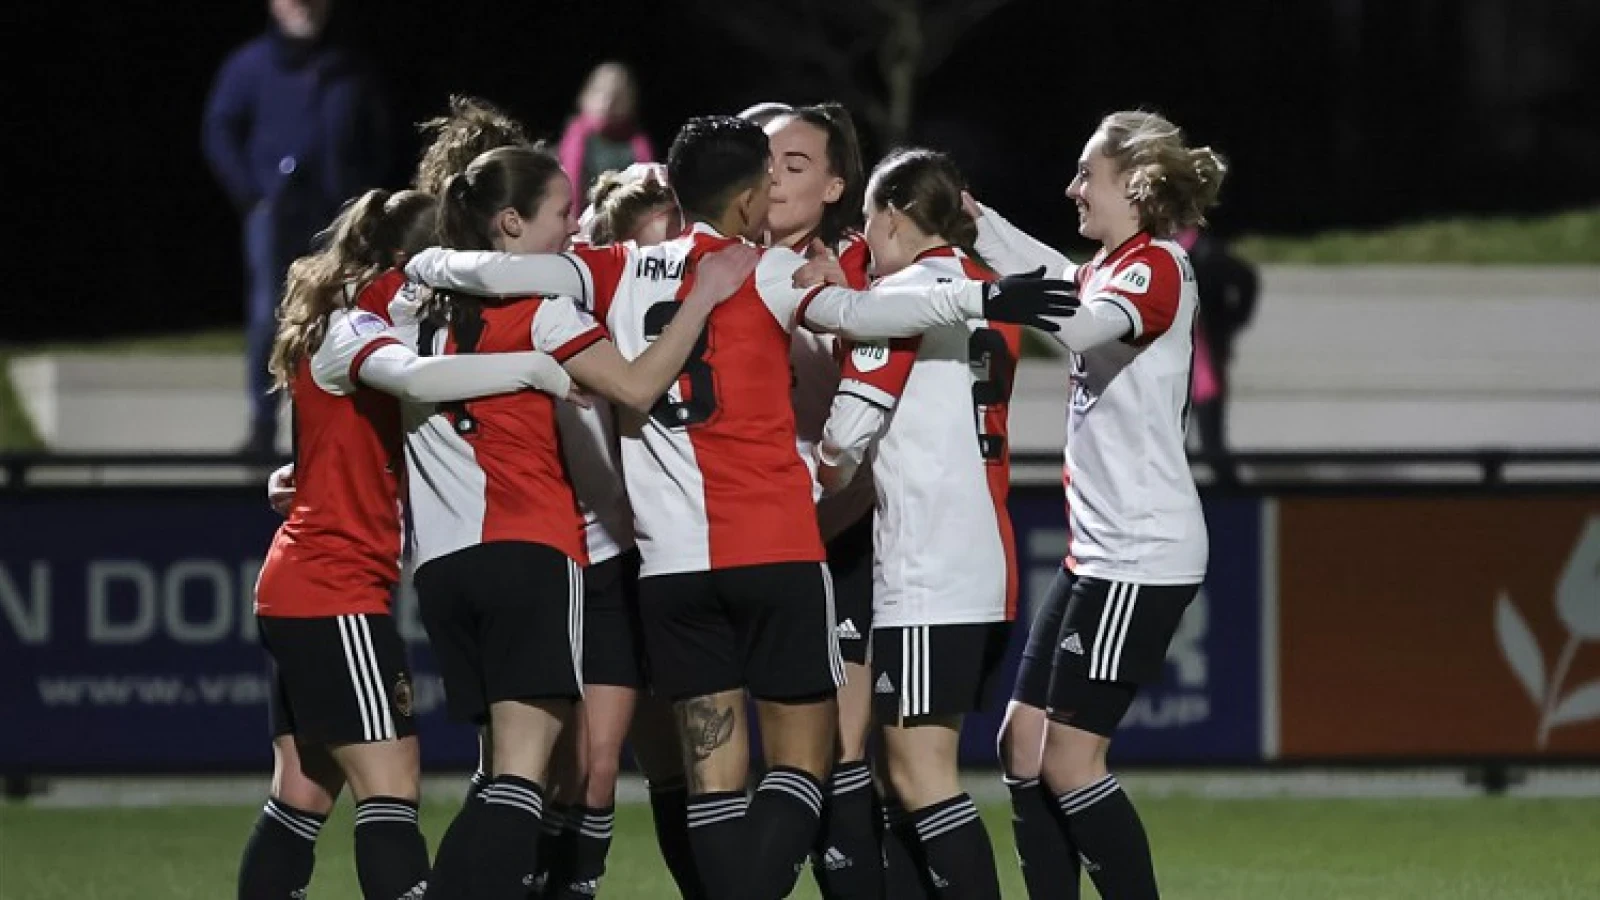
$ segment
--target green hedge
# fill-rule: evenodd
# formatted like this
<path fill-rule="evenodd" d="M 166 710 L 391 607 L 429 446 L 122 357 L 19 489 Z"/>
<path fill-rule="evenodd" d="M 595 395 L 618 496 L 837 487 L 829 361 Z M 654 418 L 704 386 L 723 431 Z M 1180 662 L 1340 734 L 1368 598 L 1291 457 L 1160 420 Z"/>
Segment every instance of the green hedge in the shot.
<path fill-rule="evenodd" d="M 1330 265 L 1395 264 L 1558 265 L 1569 264 L 1600 264 L 1600 207 L 1535 218 L 1459 218 L 1402 225 L 1375 231 L 1337 231 L 1306 237 L 1247 236 L 1232 243 L 1238 253 L 1258 263 Z"/>

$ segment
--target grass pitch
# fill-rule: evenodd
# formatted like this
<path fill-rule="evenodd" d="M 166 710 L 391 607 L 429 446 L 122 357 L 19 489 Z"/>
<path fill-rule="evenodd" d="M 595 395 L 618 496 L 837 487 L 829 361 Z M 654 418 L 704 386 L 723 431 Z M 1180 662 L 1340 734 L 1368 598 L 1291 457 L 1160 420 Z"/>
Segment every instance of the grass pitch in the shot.
<path fill-rule="evenodd" d="M 1589 799 L 1458 798 L 1389 800 L 1345 799 L 1216 799 L 1136 796 L 1155 848 L 1163 896 L 1172 900 L 1291 898 L 1295 900 L 1478 900 L 1550 900 L 1600 897 L 1600 801 Z M 237 856 L 257 810 L 252 807 L 168 807 L 101 809 L 57 809 L 5 803 L 0 806 L 0 900 L 147 900 L 217 900 L 233 896 Z M 647 806 L 626 804 L 617 811 L 617 837 L 601 892 L 603 900 L 655 900 L 676 896 L 655 848 Z M 358 898 L 347 802 L 323 830 L 311 900 Z M 1002 804 L 983 808 L 1008 898 L 1025 897 L 1013 854 L 1008 811 Z M 424 810 L 424 828 L 433 847 L 454 811 L 449 804 L 430 802 Z M 816 898 L 809 874 L 803 876 L 795 897 Z"/>

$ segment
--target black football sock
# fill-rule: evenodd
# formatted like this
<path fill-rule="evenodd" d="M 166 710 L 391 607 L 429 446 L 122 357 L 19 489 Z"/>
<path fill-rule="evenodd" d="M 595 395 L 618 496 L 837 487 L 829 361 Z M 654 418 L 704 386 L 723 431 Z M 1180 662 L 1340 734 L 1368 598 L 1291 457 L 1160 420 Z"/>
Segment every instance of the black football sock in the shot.
<path fill-rule="evenodd" d="M 1012 812 L 1012 825 L 1020 866 L 1029 897 L 1035 900 L 1077 900 L 1080 896 L 1080 868 L 1077 853 L 1067 836 L 1063 815 L 1039 778 L 1018 779 L 1006 776 L 1004 780 L 1010 793 Z"/>
<path fill-rule="evenodd" d="M 309 884 L 314 866 L 314 852 L 318 834 L 327 817 L 299 810 L 274 798 L 269 798 L 257 819 L 246 845 L 239 869 L 237 889 L 239 900 L 289 900 L 300 897 Z"/>
<path fill-rule="evenodd" d="M 1071 841 L 1081 855 L 1083 864 L 1103 900 L 1155 900 L 1159 897 L 1147 835 L 1133 804 L 1112 774 L 1093 783 L 1058 796 L 1057 801 L 1066 818 L 1066 828 Z"/>
<path fill-rule="evenodd" d="M 824 797 L 822 783 L 812 774 L 793 767 L 779 766 L 771 768 L 762 779 L 750 804 L 746 819 L 751 841 L 750 880 L 747 896 L 761 900 L 780 900 L 791 893 L 807 855 L 818 833 Z"/>
<path fill-rule="evenodd" d="M 705 890 L 696 867 L 695 856 L 690 843 L 687 818 L 688 795 L 685 783 L 681 778 L 651 784 L 649 790 L 651 810 L 658 847 L 664 862 L 675 881 L 683 900 L 704 900 Z"/>
<path fill-rule="evenodd" d="M 749 800 L 743 791 L 700 794 L 690 797 L 687 804 L 687 827 L 696 867 L 708 900 L 748 900 L 751 896 L 746 872 L 750 860 L 747 815 Z"/>
<path fill-rule="evenodd" d="M 911 818 L 895 798 L 886 796 L 883 800 L 883 820 L 882 849 L 884 872 L 884 897 L 888 900 L 927 900 L 937 895 L 928 881 L 927 865 L 922 847 Z"/>
<path fill-rule="evenodd" d="M 938 891 L 937 897 L 955 900 L 1001 900 L 998 878 L 992 846 L 981 818 L 969 795 L 964 793 L 916 811 L 911 816 L 927 862 L 928 876 Z"/>
<path fill-rule="evenodd" d="M 503 774 L 496 777 L 480 796 L 484 808 L 481 821 L 477 825 L 471 857 L 473 900 L 524 900 L 533 889 L 537 865 L 544 801 L 542 788 L 537 784 L 521 777 Z"/>
<path fill-rule="evenodd" d="M 830 790 L 824 806 L 822 827 L 812 852 L 812 869 L 824 900 L 880 900 L 883 895 L 882 859 L 870 771 L 865 760 L 839 764 L 830 777 Z"/>
<path fill-rule="evenodd" d="M 376 796 L 358 802 L 355 815 L 355 853 L 359 881 L 365 900 L 420 900 L 428 884 L 429 862 L 425 840 L 418 827 L 418 808 L 415 802 L 399 798 Z"/>

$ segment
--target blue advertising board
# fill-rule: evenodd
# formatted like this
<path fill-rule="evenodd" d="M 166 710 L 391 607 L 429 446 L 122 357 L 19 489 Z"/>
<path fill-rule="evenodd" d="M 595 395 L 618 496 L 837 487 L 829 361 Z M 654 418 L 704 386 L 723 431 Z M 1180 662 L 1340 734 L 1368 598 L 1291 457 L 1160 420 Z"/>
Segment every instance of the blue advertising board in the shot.
<path fill-rule="evenodd" d="M 251 611 L 256 575 L 278 519 L 265 505 L 259 489 L 149 490 L 34 492 L 9 496 L 0 507 L 0 739 L 0 772 L 261 770 L 270 765 L 266 706 L 272 682 Z M 1131 710 L 1112 752 L 1123 760 L 1171 762 L 1246 761 L 1260 759 L 1261 500 L 1223 497 L 1206 503 L 1213 547 L 1207 584 L 1177 633 L 1162 682 L 1141 694 Z M 396 607 L 399 627 L 411 650 L 424 764 L 431 769 L 466 769 L 477 761 L 472 730 L 445 718 L 442 688 L 410 592 L 404 590 Z M 1017 533 L 1024 621 L 1053 578 L 1065 547 L 1065 523 L 1059 487 L 1015 490 L 1011 506 Z M 992 708 L 970 718 L 963 738 L 962 759 L 971 765 L 993 765 L 995 736 L 1025 635 L 1022 627 L 1015 630 Z"/>
<path fill-rule="evenodd" d="M 252 613 L 254 581 L 278 520 L 258 490 L 112 491 L 8 496 L 0 507 L 0 706 L 6 725 L 0 729 L 0 771 L 172 771 L 265 769 L 271 765 L 267 703 L 272 683 Z M 476 743 L 470 729 L 445 721 L 440 684 L 413 603 L 404 596 L 397 613 L 415 665 L 415 702 L 424 734 L 424 760 L 429 766 L 467 768 L 476 762 Z"/>

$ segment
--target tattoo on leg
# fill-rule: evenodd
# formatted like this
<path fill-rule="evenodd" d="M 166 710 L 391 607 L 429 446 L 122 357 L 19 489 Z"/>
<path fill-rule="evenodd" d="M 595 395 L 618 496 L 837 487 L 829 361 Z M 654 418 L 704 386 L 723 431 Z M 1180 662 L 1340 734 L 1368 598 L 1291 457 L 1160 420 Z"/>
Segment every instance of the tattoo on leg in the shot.
<path fill-rule="evenodd" d="M 703 788 L 703 780 L 698 770 L 699 764 L 704 762 L 719 748 L 729 743 L 733 735 L 734 725 L 734 709 L 730 707 L 720 710 L 711 698 L 696 698 L 676 704 L 675 711 L 690 792 L 695 793 Z"/>

